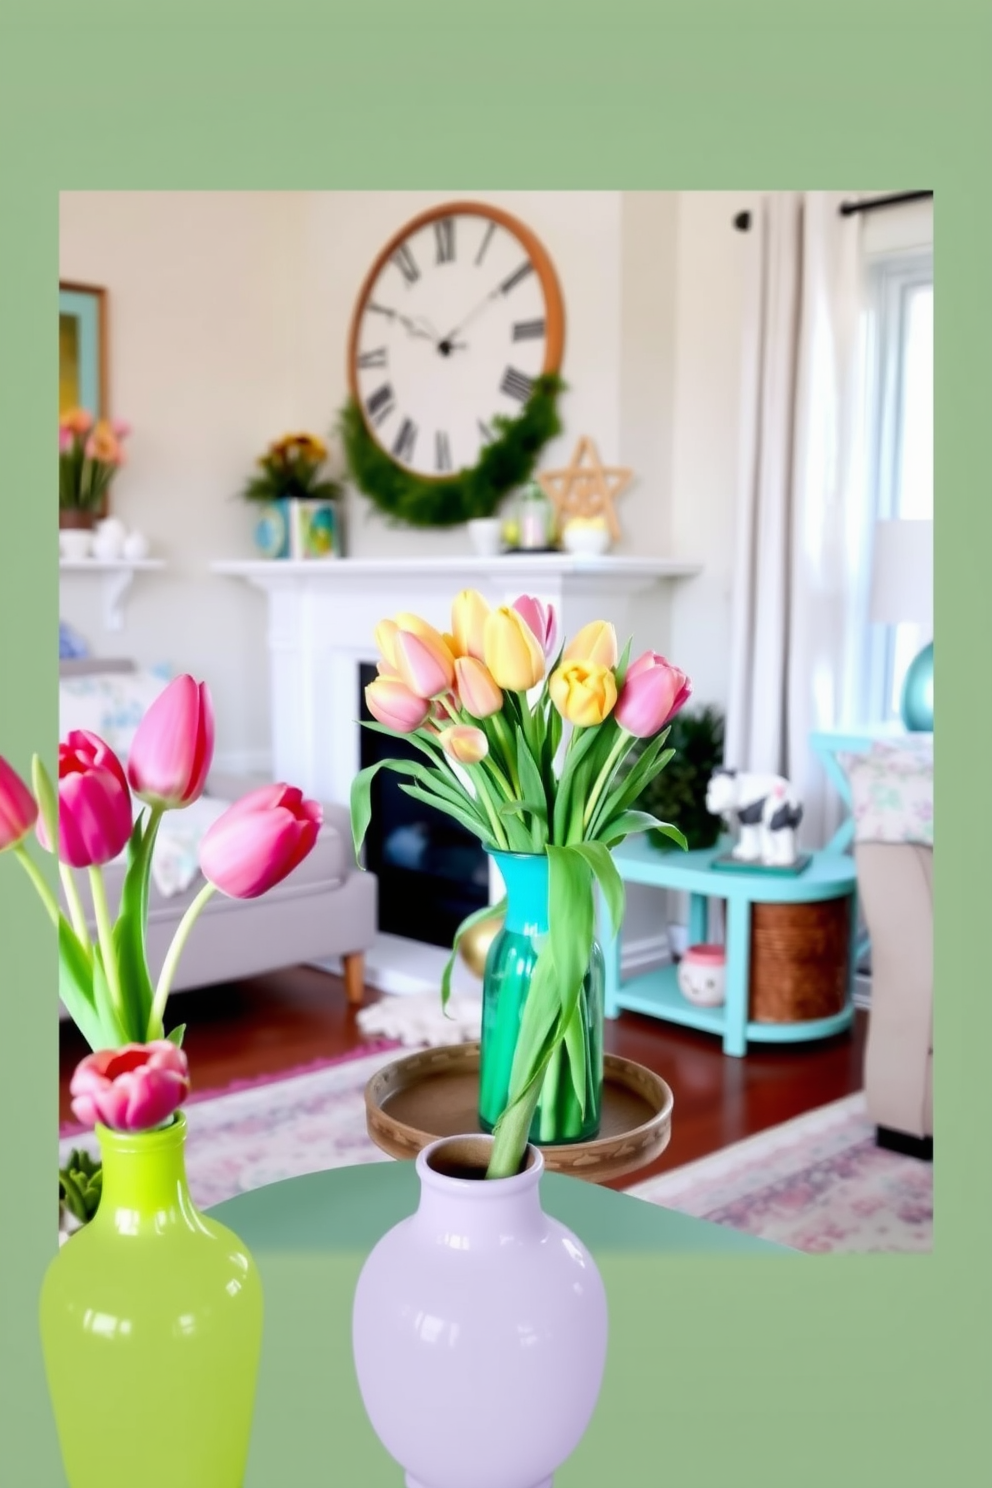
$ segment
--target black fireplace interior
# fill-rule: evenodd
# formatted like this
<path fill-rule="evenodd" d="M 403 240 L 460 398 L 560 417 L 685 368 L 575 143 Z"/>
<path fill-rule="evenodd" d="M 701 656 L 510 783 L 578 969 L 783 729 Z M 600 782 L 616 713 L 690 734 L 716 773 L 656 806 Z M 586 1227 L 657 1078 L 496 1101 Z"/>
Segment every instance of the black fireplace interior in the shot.
<path fill-rule="evenodd" d="M 478 840 L 453 819 L 407 795 L 400 787 L 409 778 L 381 769 L 372 783 L 372 816 L 366 840 L 366 867 L 377 875 L 379 887 L 379 930 L 448 949 L 463 918 L 489 903 L 488 860 Z M 421 752 L 400 739 L 362 728 L 360 761 L 362 769 L 386 758 L 406 758 L 423 761 Z M 371 720 L 364 696 L 365 686 L 377 676 L 373 665 L 360 666 L 360 717 Z"/>

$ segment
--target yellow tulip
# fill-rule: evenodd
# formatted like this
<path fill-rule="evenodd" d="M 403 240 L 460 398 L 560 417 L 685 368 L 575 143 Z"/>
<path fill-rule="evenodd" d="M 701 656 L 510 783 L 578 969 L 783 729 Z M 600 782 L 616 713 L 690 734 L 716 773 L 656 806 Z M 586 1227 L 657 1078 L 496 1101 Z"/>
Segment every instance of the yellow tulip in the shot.
<path fill-rule="evenodd" d="M 474 590 L 466 589 L 458 594 L 452 604 L 452 627 L 456 647 L 455 656 L 470 656 L 480 661 L 484 659 L 484 629 L 486 620 L 491 612 L 489 605 L 481 594 Z"/>
<path fill-rule="evenodd" d="M 562 717 L 574 725 L 584 727 L 601 724 L 612 711 L 617 701 L 617 690 L 614 675 L 607 666 L 584 660 L 562 663 L 549 680 L 549 693 L 554 705 Z"/>
<path fill-rule="evenodd" d="M 454 657 L 442 633 L 420 617 L 410 612 L 400 612 L 393 618 L 398 630 L 411 632 L 433 648 L 438 648 L 446 653 L 453 666 Z"/>
<path fill-rule="evenodd" d="M 498 688 L 524 693 L 542 681 L 545 670 L 545 660 L 542 648 L 530 627 L 518 612 L 510 607 L 503 606 L 489 614 L 485 621 L 483 637 L 484 661 Z"/>
<path fill-rule="evenodd" d="M 575 636 L 565 649 L 562 658 L 563 663 L 579 660 L 596 664 L 603 667 L 612 668 L 616 666 L 619 654 L 615 628 L 610 622 L 596 621 L 584 626 Z"/>
<path fill-rule="evenodd" d="M 375 627 L 374 638 L 382 658 L 390 672 L 396 675 L 395 648 L 395 638 L 398 631 L 398 627 L 394 620 L 384 619 Z"/>

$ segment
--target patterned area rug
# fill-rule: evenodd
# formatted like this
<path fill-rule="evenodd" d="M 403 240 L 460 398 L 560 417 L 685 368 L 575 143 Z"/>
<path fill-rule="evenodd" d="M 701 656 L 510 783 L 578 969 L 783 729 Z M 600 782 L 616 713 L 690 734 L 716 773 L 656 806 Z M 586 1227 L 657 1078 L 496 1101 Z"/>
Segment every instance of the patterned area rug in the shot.
<path fill-rule="evenodd" d="M 877 1148 L 862 1092 L 780 1125 L 701 1160 L 631 1186 L 627 1192 L 645 1200 L 810 1253 L 847 1252 L 930 1253 L 933 1243 L 933 1164 Z"/>
<path fill-rule="evenodd" d="M 383 1042 L 370 1050 L 368 1046 L 343 1059 L 320 1061 L 285 1075 L 235 1085 L 221 1093 L 192 1096 L 184 1109 L 187 1120 L 186 1163 L 191 1196 L 202 1209 L 234 1196 L 283 1179 L 333 1167 L 390 1160 L 367 1136 L 363 1090 L 372 1074 L 397 1057 L 397 1044 Z M 92 1132 L 66 1127 L 60 1137 L 60 1159 L 64 1159 L 72 1148 L 84 1148 L 96 1158 L 100 1149 Z"/>
<path fill-rule="evenodd" d="M 810 1252 L 857 1251 L 927 1252 L 932 1249 L 932 1165 L 877 1149 L 861 1095 L 857 1095 L 765 1132 L 707 1158 L 631 1186 L 627 1191 L 645 1200 Z M 337 1061 L 319 1061 L 304 1069 L 193 1098 L 187 1106 L 187 1168 L 192 1195 L 199 1206 L 208 1207 L 235 1195 L 285 1178 L 338 1166 L 390 1160 L 366 1134 L 363 1092 L 370 1075 L 397 1057 L 397 1044 L 382 1043 Z M 74 1146 L 98 1153 L 93 1134 L 65 1127 L 59 1145 L 63 1160 Z"/>

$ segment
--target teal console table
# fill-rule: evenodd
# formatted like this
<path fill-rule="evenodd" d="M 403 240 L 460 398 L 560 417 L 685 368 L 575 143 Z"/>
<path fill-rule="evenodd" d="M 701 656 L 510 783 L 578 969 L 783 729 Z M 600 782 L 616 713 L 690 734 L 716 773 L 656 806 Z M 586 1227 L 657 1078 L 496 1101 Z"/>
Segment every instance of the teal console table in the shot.
<path fill-rule="evenodd" d="M 715 897 L 726 901 L 726 989 L 724 1005 L 702 1009 L 687 1001 L 678 988 L 676 966 L 667 965 L 622 981 L 619 938 L 613 937 L 604 905 L 600 907 L 599 934 L 606 961 L 605 1013 L 612 1019 L 624 1008 L 721 1036 L 725 1054 L 743 1057 L 749 1042 L 783 1043 L 819 1039 L 848 1029 L 854 1018 L 853 990 L 856 959 L 856 872 L 852 856 L 830 851 L 816 853 L 804 871 L 795 875 L 713 869 L 713 860 L 724 848 L 691 852 L 657 850 L 641 835 L 629 840 L 613 851 L 613 859 L 624 881 L 689 893 L 689 944 L 706 943 L 708 936 L 708 902 Z M 766 1023 L 749 1020 L 749 981 L 752 904 L 810 903 L 844 897 L 851 901 L 847 999 L 842 1010 L 831 1017 L 790 1023 Z"/>

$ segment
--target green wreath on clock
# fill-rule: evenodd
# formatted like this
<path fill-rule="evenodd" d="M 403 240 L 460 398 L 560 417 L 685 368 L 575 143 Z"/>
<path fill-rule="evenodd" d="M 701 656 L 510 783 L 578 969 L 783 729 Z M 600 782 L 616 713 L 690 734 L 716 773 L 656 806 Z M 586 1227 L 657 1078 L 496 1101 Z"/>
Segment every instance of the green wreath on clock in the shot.
<path fill-rule="evenodd" d="M 557 410 L 557 396 L 565 385 L 556 373 L 538 376 L 519 417 L 496 416 L 491 421 L 496 436 L 483 449 L 476 465 L 445 479 L 425 479 L 395 463 L 371 437 L 357 402 L 352 398 L 342 410 L 339 427 L 350 474 L 360 490 L 394 522 L 422 528 L 455 526 L 472 519 L 490 517 L 506 493 L 530 479 L 541 448 L 562 429 Z"/>

